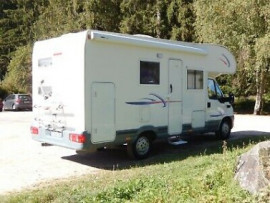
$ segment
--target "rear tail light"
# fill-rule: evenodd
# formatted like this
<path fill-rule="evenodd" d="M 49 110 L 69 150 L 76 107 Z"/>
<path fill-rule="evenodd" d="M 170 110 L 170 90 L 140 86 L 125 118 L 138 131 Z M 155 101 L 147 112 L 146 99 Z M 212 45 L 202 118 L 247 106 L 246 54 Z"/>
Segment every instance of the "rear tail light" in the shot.
<path fill-rule="evenodd" d="M 69 134 L 69 137 L 70 141 L 80 143 L 85 143 L 86 142 L 86 138 L 84 134 L 76 134 L 73 133 Z"/>
<path fill-rule="evenodd" d="M 32 127 L 30 128 L 31 134 L 36 135 L 38 135 L 39 131 L 37 127 L 30 126 Z"/>
<path fill-rule="evenodd" d="M 18 99 L 14 102 L 17 104 L 19 104 L 21 101 L 21 99 Z"/>

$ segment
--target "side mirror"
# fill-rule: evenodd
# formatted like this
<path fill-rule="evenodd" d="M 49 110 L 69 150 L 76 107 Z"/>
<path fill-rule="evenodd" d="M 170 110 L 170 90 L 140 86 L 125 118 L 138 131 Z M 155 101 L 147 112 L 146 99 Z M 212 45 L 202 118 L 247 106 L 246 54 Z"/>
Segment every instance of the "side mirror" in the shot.
<path fill-rule="evenodd" d="M 233 93 L 229 93 L 229 96 L 228 97 L 224 97 L 218 98 L 219 102 L 223 103 L 228 102 L 232 104 L 234 103 L 234 94 Z"/>
<path fill-rule="evenodd" d="M 232 104 L 234 104 L 235 97 L 233 93 L 231 92 L 230 91 L 229 96 L 230 101 L 228 101 Z"/>

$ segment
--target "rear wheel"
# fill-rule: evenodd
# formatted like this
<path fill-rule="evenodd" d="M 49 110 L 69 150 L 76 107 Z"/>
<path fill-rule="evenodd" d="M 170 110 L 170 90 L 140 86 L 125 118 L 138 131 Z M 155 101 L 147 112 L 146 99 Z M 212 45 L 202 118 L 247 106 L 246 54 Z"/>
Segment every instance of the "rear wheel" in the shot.
<path fill-rule="evenodd" d="M 152 141 L 149 137 L 145 135 L 142 135 L 138 137 L 133 143 L 129 143 L 128 146 L 128 153 L 131 158 L 139 159 L 143 159 L 148 157 L 152 147 Z"/>
<path fill-rule="evenodd" d="M 216 133 L 216 137 L 219 139 L 220 139 L 224 140 L 229 138 L 231 133 L 231 129 L 230 122 L 228 120 L 224 120 L 220 125 L 219 129 Z"/>

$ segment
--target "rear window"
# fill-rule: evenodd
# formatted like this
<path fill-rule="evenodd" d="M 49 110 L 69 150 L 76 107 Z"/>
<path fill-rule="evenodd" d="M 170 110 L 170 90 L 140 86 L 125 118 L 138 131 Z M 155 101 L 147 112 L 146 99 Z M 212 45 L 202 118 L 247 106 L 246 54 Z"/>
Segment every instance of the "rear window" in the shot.
<path fill-rule="evenodd" d="M 19 95 L 18 98 L 22 100 L 27 101 L 31 100 L 31 97 L 28 95 Z"/>

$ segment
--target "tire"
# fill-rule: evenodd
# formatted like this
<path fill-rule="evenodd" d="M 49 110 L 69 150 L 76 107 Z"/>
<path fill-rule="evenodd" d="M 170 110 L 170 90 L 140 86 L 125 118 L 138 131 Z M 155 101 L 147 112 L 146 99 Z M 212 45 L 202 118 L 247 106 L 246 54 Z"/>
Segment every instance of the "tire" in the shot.
<path fill-rule="evenodd" d="M 231 133 L 231 126 L 229 121 L 227 120 L 223 120 L 221 124 L 220 125 L 219 129 L 216 133 L 216 136 L 218 139 L 225 140 L 229 138 Z"/>
<path fill-rule="evenodd" d="M 148 136 L 142 135 L 143 136 L 139 136 L 133 143 L 128 143 L 128 153 L 131 158 L 136 159 L 144 159 L 148 157 L 151 151 L 152 147 L 152 141 Z"/>

